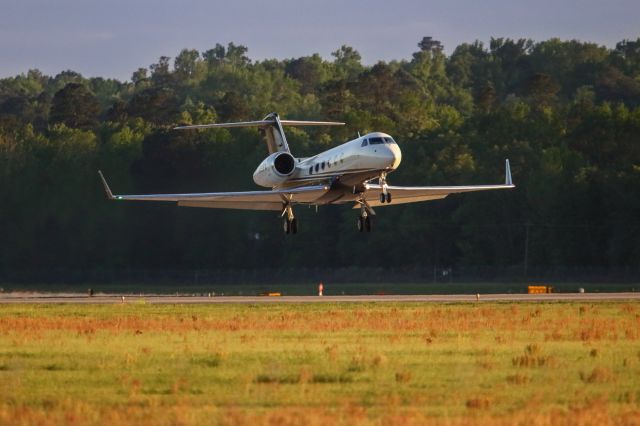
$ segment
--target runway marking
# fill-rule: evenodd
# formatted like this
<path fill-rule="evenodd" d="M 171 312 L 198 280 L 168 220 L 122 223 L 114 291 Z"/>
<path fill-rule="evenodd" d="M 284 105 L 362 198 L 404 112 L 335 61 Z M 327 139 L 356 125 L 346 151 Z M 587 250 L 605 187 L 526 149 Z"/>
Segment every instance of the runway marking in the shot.
<path fill-rule="evenodd" d="M 133 295 L 123 294 L 87 296 L 83 294 L 53 295 L 40 294 L 34 295 L 16 295 L 6 294 L 0 295 L 0 304 L 32 304 L 53 303 L 84 304 L 109 304 L 142 302 L 152 304 L 205 304 L 228 303 L 255 304 L 300 303 L 352 303 L 401 302 L 434 303 L 472 302 L 476 303 L 489 302 L 555 302 L 570 301 L 579 302 L 622 301 L 635 301 L 640 300 L 640 292 L 626 292 L 624 293 L 562 293 L 540 294 L 482 294 L 446 295 L 385 295 L 291 296 L 272 297 L 258 296 L 216 296 L 212 297 L 202 296 L 150 295 Z"/>

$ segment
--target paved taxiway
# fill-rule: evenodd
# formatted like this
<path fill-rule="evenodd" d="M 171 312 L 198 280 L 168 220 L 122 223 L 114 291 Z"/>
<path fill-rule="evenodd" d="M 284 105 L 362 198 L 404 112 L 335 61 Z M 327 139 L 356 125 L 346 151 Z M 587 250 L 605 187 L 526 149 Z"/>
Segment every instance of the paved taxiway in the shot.
<path fill-rule="evenodd" d="M 0 304 L 7 303 L 52 303 L 97 304 L 133 303 L 140 302 L 155 304 L 204 304 L 227 303 L 263 304 L 268 303 L 328 303 L 345 302 L 349 303 L 376 302 L 429 302 L 433 303 L 472 302 L 540 302 L 582 301 L 587 302 L 610 301 L 640 301 L 640 292 L 627 292 L 625 293 L 563 293 L 541 294 L 497 294 L 465 295 L 394 295 L 312 296 L 217 296 L 213 297 L 203 296 L 147 295 L 97 295 L 90 297 L 78 294 L 58 295 L 36 294 L 8 294 L 0 295 Z"/>

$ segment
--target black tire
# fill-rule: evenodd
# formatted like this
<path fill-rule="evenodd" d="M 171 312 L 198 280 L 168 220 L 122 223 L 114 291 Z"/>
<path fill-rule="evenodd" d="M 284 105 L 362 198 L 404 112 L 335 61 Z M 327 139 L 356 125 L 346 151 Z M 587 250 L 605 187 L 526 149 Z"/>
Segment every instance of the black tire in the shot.
<path fill-rule="evenodd" d="M 357 228 L 359 232 L 363 232 L 364 228 L 363 217 L 361 216 L 359 216 L 357 222 Z"/>
<path fill-rule="evenodd" d="M 379 198 L 381 203 L 385 203 L 386 199 L 385 195 L 384 193 L 380 193 L 380 194 Z"/>
<path fill-rule="evenodd" d="M 297 219 L 293 218 L 291 222 L 291 233 L 293 234 L 297 234 Z"/>
<path fill-rule="evenodd" d="M 371 232 L 371 222 L 370 216 L 367 216 L 365 219 L 365 228 L 367 232 Z"/>
<path fill-rule="evenodd" d="M 387 203 L 391 203 L 392 199 L 392 196 L 390 192 L 389 191 L 386 195 L 386 201 Z"/>

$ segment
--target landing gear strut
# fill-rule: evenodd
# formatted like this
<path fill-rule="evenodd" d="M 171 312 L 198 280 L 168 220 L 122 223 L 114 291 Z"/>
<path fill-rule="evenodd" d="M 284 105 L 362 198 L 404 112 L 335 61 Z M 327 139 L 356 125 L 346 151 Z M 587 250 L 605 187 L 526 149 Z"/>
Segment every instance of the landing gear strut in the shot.
<path fill-rule="evenodd" d="M 380 186 L 382 187 L 382 191 L 380 194 L 380 203 L 391 203 L 392 199 L 392 195 L 391 194 L 388 190 L 388 185 L 386 181 L 386 173 L 384 172 L 380 175 L 379 180 Z"/>
<path fill-rule="evenodd" d="M 359 232 L 371 232 L 372 223 L 371 216 L 369 209 L 366 204 L 361 204 L 361 211 L 357 221 L 357 227 Z"/>
<path fill-rule="evenodd" d="M 283 229 L 286 234 L 297 234 L 297 220 L 294 216 L 292 208 L 290 204 L 286 204 L 283 208 L 282 216 L 284 217 L 283 224 Z"/>

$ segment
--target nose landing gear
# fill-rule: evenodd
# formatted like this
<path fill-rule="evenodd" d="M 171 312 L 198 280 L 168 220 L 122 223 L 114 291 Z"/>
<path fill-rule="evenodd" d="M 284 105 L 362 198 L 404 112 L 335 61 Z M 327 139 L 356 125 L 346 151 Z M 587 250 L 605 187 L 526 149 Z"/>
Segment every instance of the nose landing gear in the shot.
<path fill-rule="evenodd" d="M 370 216 L 359 216 L 357 222 L 357 227 L 360 233 L 361 232 L 371 232 L 371 220 Z"/>
<path fill-rule="evenodd" d="M 357 227 L 359 232 L 371 232 L 372 226 L 372 215 L 376 215 L 366 201 L 362 200 L 359 200 L 360 206 L 361 207 L 357 222 Z"/>
<path fill-rule="evenodd" d="M 388 185 L 386 181 L 386 173 L 384 172 L 380 175 L 379 180 L 380 186 L 382 187 L 382 191 L 379 196 L 381 204 L 382 203 L 391 203 L 392 199 L 392 195 L 391 194 L 388 190 Z"/>
<path fill-rule="evenodd" d="M 297 232 L 297 219 L 294 218 L 290 220 L 286 217 L 283 222 L 283 227 L 285 234 L 296 234 Z"/>
<path fill-rule="evenodd" d="M 290 204 L 286 204 L 283 208 L 282 216 L 284 217 L 283 224 L 283 229 L 286 234 L 296 234 L 298 229 L 297 224 L 297 220 L 294 216 L 292 208 Z"/>

